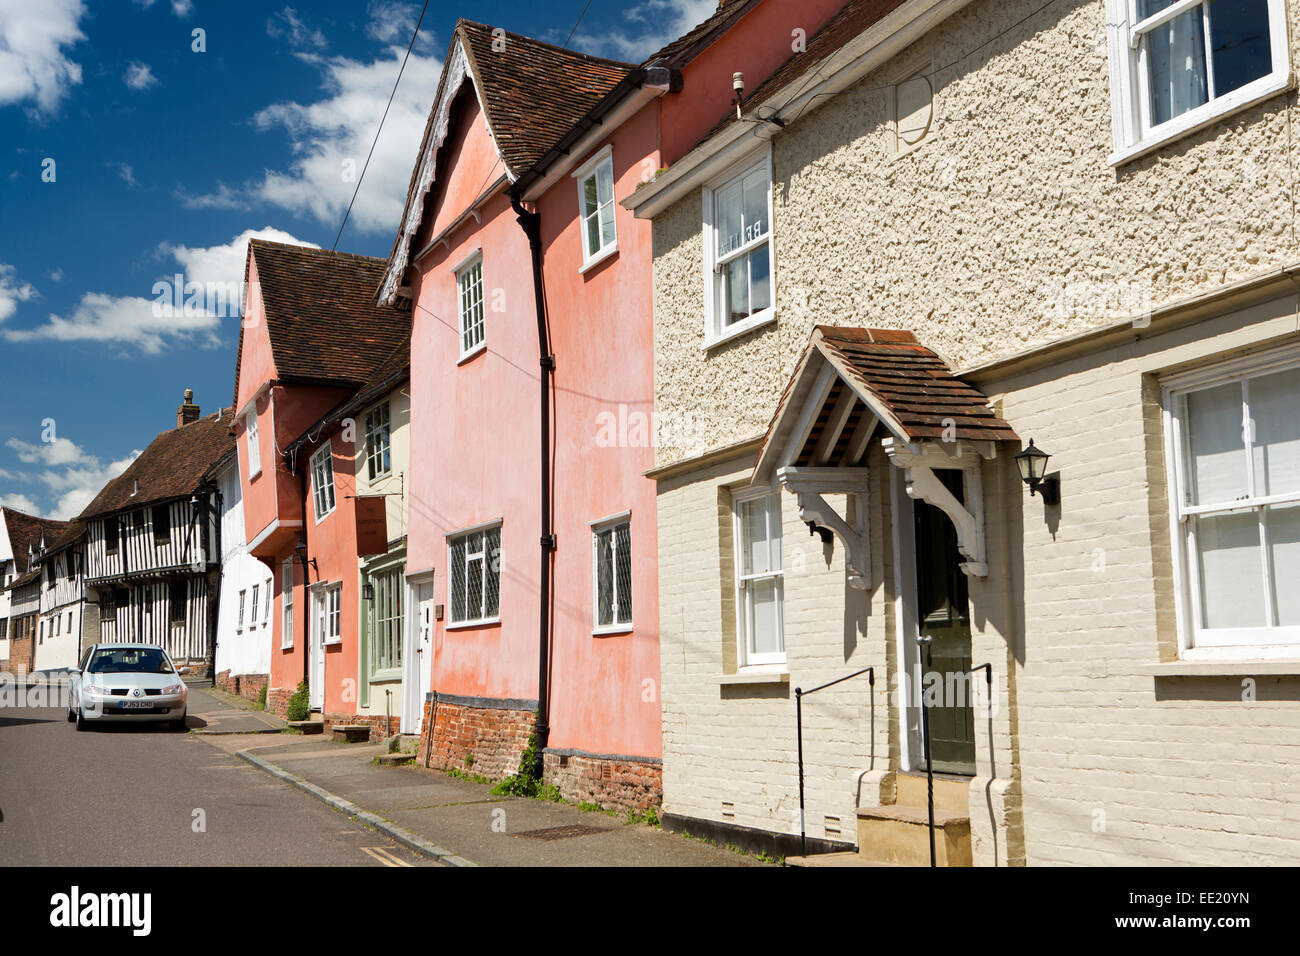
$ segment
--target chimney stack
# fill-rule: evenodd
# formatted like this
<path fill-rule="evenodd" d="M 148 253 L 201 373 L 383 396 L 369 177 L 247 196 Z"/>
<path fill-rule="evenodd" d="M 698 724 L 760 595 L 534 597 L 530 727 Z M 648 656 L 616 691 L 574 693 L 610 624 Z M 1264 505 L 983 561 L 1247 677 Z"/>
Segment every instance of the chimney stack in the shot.
<path fill-rule="evenodd" d="M 200 416 L 200 407 L 193 403 L 193 390 L 188 388 L 184 391 L 184 403 L 177 408 L 177 426 L 178 428 L 198 420 Z"/>

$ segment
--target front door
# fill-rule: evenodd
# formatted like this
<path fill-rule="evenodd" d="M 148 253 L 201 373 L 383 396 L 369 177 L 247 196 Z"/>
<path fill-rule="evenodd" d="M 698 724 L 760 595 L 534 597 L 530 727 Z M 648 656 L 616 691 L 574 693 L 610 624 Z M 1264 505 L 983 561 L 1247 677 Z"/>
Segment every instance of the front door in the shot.
<path fill-rule="evenodd" d="M 323 709 L 324 659 L 324 639 L 327 609 L 326 601 L 327 595 L 324 588 L 316 588 L 311 593 L 311 622 L 309 644 L 309 705 L 312 710 L 319 711 Z"/>
<path fill-rule="evenodd" d="M 432 659 L 433 615 L 433 580 L 428 580 L 410 584 L 407 619 L 405 630 L 402 733 L 419 734 L 422 729 L 423 705 L 430 688 Z"/>
<path fill-rule="evenodd" d="M 972 775 L 975 771 L 974 715 L 970 697 L 971 639 L 966 575 L 959 567 L 962 558 L 958 549 L 955 528 L 946 513 L 922 500 L 914 502 L 914 533 L 917 580 L 917 622 L 920 636 L 930 640 L 920 645 L 921 689 L 928 711 L 932 765 L 935 771 Z M 958 501 L 963 501 L 962 471 L 938 468 L 935 473 Z"/>

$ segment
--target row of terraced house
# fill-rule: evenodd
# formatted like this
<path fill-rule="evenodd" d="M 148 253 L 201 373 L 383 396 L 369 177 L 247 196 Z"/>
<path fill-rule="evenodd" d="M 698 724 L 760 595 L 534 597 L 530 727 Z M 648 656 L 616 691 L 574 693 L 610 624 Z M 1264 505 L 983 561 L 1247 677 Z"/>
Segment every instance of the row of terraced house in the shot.
<path fill-rule="evenodd" d="M 600 59 L 463 19 L 456 26 L 387 260 L 251 240 L 232 408 L 177 425 L 67 527 L 12 520 L 9 653 L 78 632 L 150 635 L 227 687 L 282 711 L 301 682 L 325 724 L 369 724 L 373 738 L 418 733 L 420 764 L 505 777 L 536 752 L 541 776 L 568 797 L 624 808 L 659 807 L 666 826 L 778 853 L 837 853 L 866 862 L 928 862 L 927 758 L 934 772 L 938 863 L 969 865 L 1291 862 L 1300 841 L 1300 281 L 1293 137 L 1296 0 L 723 0 L 709 19 L 638 65 Z"/>

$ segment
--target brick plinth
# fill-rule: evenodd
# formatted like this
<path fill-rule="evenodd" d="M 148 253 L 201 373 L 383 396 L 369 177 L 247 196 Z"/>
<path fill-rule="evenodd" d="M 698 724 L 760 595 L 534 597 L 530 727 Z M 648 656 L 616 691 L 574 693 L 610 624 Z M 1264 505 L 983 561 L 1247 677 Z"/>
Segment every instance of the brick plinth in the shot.
<path fill-rule="evenodd" d="M 656 761 L 548 751 L 544 752 L 544 783 L 557 785 L 563 796 L 569 799 L 594 802 L 611 809 L 643 810 L 662 806 L 662 764 Z"/>
<path fill-rule="evenodd" d="M 441 695 L 435 701 L 425 700 L 423 726 L 417 758 L 417 763 L 439 769 L 468 769 L 496 781 L 515 773 L 534 727 L 535 715 L 532 702 L 510 701 L 495 702 L 476 698 L 450 698 Z M 429 727 L 433 728 L 431 755 Z"/>
<path fill-rule="evenodd" d="M 382 741 L 400 732 L 400 717 L 395 716 L 386 718 L 382 715 L 351 715 L 336 713 L 322 715 L 325 734 L 330 734 L 334 725 L 370 725 L 370 741 Z M 387 720 L 387 728 L 384 727 Z"/>
<path fill-rule="evenodd" d="M 266 707 L 267 711 L 281 717 L 287 717 L 288 705 L 289 701 L 296 691 L 296 687 L 282 687 L 278 688 L 272 687 L 268 690 Z"/>
<path fill-rule="evenodd" d="M 270 675 L 262 674 L 253 674 L 233 675 L 227 670 L 216 674 L 214 680 L 216 687 L 225 691 L 255 702 L 259 700 L 262 688 L 268 684 Z M 268 710 L 270 705 L 268 692 Z"/>

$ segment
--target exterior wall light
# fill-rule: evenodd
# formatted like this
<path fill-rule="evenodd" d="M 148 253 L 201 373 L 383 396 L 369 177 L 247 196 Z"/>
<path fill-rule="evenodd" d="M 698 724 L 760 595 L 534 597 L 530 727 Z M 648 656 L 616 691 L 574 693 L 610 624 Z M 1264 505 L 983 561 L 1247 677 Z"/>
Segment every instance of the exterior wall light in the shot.
<path fill-rule="evenodd" d="M 1050 455 L 1035 446 L 1032 438 L 1027 446 L 1014 457 L 1021 479 L 1029 488 L 1031 496 L 1040 491 L 1044 505 L 1058 505 L 1060 500 L 1059 474 L 1046 475 L 1046 466 Z"/>
<path fill-rule="evenodd" d="M 375 594 L 373 583 L 368 581 L 362 586 L 363 600 L 370 601 L 374 600 Z"/>

